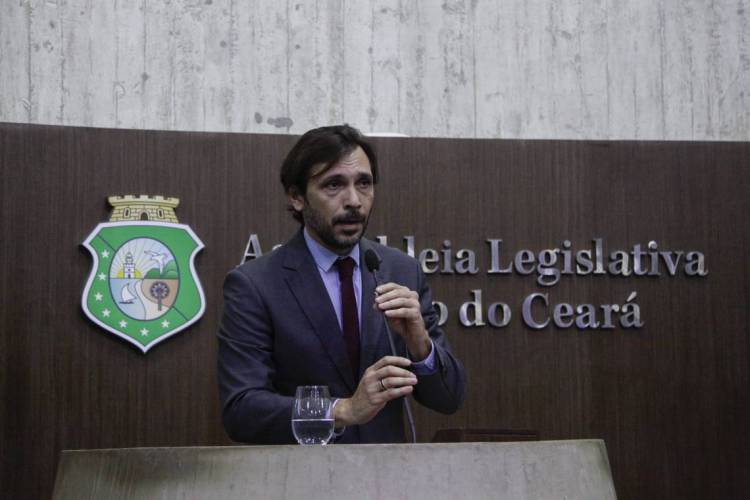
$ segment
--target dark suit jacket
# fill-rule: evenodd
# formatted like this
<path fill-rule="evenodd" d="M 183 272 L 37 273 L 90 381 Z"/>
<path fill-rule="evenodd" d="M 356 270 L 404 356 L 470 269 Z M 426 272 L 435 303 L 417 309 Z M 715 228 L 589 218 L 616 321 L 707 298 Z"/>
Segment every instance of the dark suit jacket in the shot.
<path fill-rule="evenodd" d="M 328 294 L 300 230 L 290 242 L 271 253 L 237 267 L 227 275 L 224 286 L 224 310 L 219 332 L 218 376 L 224 426 L 234 441 L 257 443 L 295 443 L 291 428 L 292 403 L 296 387 L 302 385 L 328 385 L 333 397 L 350 397 L 356 389 L 358 380 L 354 380 L 340 327 Z M 431 294 L 417 261 L 398 251 L 362 238 L 360 245 L 362 256 L 368 248 L 373 248 L 382 260 L 378 276 L 381 283 L 394 281 L 420 293 L 422 316 L 436 351 L 437 372 L 428 376 L 419 376 L 414 396 L 421 404 L 443 413 L 456 412 L 464 398 L 465 379 L 463 368 L 451 352 L 442 330 L 437 325 L 438 317 L 431 303 Z M 390 352 L 382 314 L 372 308 L 375 284 L 372 274 L 363 266 L 362 273 L 362 313 L 360 373 Z M 392 400 L 370 423 L 349 427 L 337 442 L 352 443 L 403 442 L 405 437 L 402 413 L 403 400 Z M 394 334 L 398 355 L 406 356 L 406 347 L 400 336 Z"/>

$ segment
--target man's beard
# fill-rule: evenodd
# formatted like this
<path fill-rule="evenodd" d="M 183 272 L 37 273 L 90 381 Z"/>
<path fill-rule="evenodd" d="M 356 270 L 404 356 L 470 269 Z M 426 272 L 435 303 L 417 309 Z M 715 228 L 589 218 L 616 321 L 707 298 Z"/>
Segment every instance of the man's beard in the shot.
<path fill-rule="evenodd" d="M 314 231 L 324 245 L 333 250 L 342 253 L 349 251 L 353 246 L 357 244 L 364 234 L 370 218 L 356 211 L 350 211 L 345 214 L 334 217 L 330 223 L 323 218 L 319 212 L 313 209 L 306 203 L 302 210 L 302 214 L 305 226 L 310 230 Z M 354 222 L 363 224 L 361 231 L 351 236 L 337 235 L 335 231 L 335 224 L 345 222 Z"/>

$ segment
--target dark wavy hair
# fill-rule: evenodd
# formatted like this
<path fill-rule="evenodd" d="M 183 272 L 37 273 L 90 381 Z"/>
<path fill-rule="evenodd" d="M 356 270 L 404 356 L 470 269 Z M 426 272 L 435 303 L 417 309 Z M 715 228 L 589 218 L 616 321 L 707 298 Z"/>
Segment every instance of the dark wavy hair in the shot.
<path fill-rule="evenodd" d="M 376 154 L 371 144 L 367 142 L 359 130 L 347 124 L 322 127 L 311 130 L 302 135 L 289 152 L 282 164 L 280 178 L 286 194 L 293 190 L 304 196 L 310 176 L 310 171 L 314 165 L 324 164 L 324 168 L 320 173 L 324 173 L 341 159 L 359 147 L 364 151 L 370 163 L 374 183 L 378 182 L 378 166 Z M 302 215 L 289 204 L 287 208 L 298 222 L 303 223 Z"/>

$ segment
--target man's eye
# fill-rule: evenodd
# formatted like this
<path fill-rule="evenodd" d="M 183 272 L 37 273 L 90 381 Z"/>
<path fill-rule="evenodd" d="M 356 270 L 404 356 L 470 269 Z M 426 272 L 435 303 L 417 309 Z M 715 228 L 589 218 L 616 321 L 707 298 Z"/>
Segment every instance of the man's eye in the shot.
<path fill-rule="evenodd" d="M 372 180 L 370 179 L 363 179 L 358 182 L 358 184 L 362 187 L 370 187 L 372 184 Z"/>
<path fill-rule="evenodd" d="M 325 182 L 324 187 L 326 189 L 338 189 L 341 185 L 341 183 L 337 181 L 330 181 L 326 183 Z"/>

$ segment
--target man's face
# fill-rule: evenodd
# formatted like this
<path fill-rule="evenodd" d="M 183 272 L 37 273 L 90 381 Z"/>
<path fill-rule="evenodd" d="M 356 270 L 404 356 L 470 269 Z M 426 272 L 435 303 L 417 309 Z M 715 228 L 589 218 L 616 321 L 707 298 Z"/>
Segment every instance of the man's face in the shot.
<path fill-rule="evenodd" d="M 370 163 L 362 148 L 358 147 L 324 172 L 324 163 L 312 166 L 305 196 L 292 191 L 288 196 L 293 208 L 301 213 L 307 230 L 314 239 L 329 249 L 342 255 L 348 253 L 364 234 L 374 198 L 374 186 Z"/>

